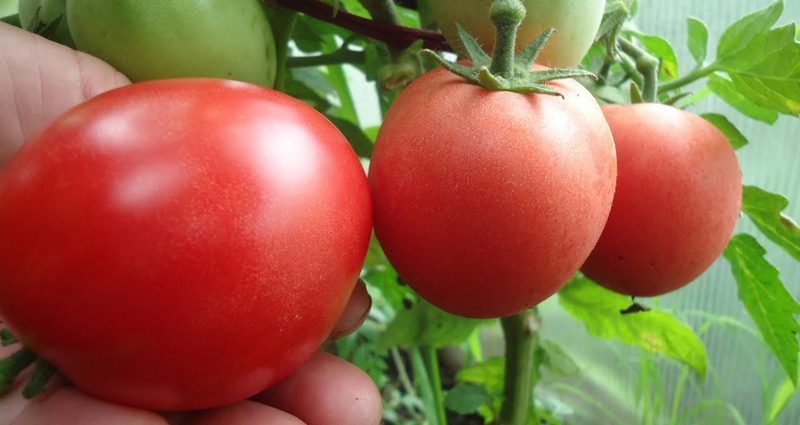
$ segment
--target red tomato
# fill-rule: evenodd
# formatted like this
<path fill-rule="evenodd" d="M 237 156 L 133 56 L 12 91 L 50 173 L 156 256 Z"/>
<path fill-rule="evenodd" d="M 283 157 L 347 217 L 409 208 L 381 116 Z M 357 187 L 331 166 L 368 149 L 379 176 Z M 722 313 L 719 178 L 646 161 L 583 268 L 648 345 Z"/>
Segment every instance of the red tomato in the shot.
<path fill-rule="evenodd" d="M 655 104 L 639 104 L 626 106 L 607 105 L 603 110 L 613 133 L 617 149 L 619 173 L 616 193 L 608 222 L 599 242 L 583 268 L 585 274 L 605 287 L 626 295 L 651 296 L 667 293 L 685 285 L 705 271 L 722 252 L 730 238 L 740 211 L 742 190 L 742 176 L 734 150 L 723 134 L 712 125 L 697 115 L 668 106 Z"/>
<path fill-rule="evenodd" d="M 596 101 L 579 83 L 568 79 L 550 83 L 565 97 L 492 91 L 470 84 L 440 68 L 417 79 L 400 94 L 388 113 L 380 131 L 370 168 L 369 179 L 374 202 L 376 234 L 389 259 L 403 278 L 425 299 L 450 313 L 472 317 L 494 317 L 510 315 L 537 304 L 557 291 L 578 270 L 597 240 L 608 215 L 614 191 L 616 168 L 613 139 Z"/>
<path fill-rule="evenodd" d="M 0 313 L 22 340 L 87 393 L 115 402 L 156 410 L 203 409 L 243 399 L 282 379 L 312 355 L 331 331 L 357 280 L 370 238 L 371 208 L 366 177 L 361 164 L 341 133 L 316 111 L 290 96 L 249 84 L 221 80 L 197 79 L 159 81 L 129 86 L 101 95 L 67 112 L 21 148 L 0 176 Z"/>

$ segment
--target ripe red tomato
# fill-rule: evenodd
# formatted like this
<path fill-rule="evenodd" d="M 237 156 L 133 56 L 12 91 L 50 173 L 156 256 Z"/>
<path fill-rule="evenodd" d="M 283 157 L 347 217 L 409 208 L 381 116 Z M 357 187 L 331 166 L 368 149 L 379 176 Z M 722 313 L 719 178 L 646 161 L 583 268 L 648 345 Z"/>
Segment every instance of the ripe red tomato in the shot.
<path fill-rule="evenodd" d="M 572 79 L 551 82 L 565 97 L 490 91 L 466 82 L 444 70 L 438 68 L 417 79 L 401 93 L 388 112 L 376 144 L 369 172 L 370 186 L 373 197 L 376 235 L 397 272 L 425 299 L 451 313 L 472 317 L 496 317 L 510 315 L 536 304 L 555 293 L 579 269 L 598 238 L 608 215 L 614 191 L 616 167 L 613 139 L 599 107 L 589 92 Z"/>
<path fill-rule="evenodd" d="M 202 409 L 241 400 L 282 379 L 312 355 L 331 331 L 357 280 L 370 238 L 371 210 L 367 181 L 363 168 L 343 135 L 319 113 L 290 96 L 245 83 L 208 79 L 186 79 L 143 83 L 111 91 L 72 109 L 22 147 L 0 177 L 0 314 L 24 343 L 58 367 L 76 385 L 90 394 L 115 402 L 156 410 Z"/>
<path fill-rule="evenodd" d="M 626 295 L 651 296 L 667 293 L 685 285 L 705 271 L 722 252 L 730 238 L 740 211 L 742 190 L 742 176 L 734 150 L 723 134 L 712 125 L 697 115 L 668 106 L 655 104 L 639 104 L 626 106 L 606 105 L 603 110 L 613 133 L 617 149 L 619 173 L 616 193 L 608 222 L 596 247 L 582 269 L 585 274 L 605 287 Z"/>

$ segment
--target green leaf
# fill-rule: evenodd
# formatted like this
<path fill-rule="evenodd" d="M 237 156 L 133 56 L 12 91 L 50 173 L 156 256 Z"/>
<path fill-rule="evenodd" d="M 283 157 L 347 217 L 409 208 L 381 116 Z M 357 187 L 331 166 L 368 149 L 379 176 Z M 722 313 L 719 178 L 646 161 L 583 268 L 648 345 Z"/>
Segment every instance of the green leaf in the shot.
<path fill-rule="evenodd" d="M 308 104 L 315 109 L 322 112 L 327 111 L 332 107 L 331 103 L 323 95 L 323 94 L 307 85 L 297 78 L 291 78 L 286 85 L 285 90 L 286 93 Z"/>
<path fill-rule="evenodd" d="M 767 415 L 766 425 L 774 425 L 780 416 L 780 415 L 788 405 L 790 400 L 794 397 L 798 390 L 793 384 L 791 380 L 787 378 L 781 384 L 774 393 Z"/>
<path fill-rule="evenodd" d="M 445 397 L 445 407 L 450 410 L 459 414 L 465 415 L 477 412 L 482 406 L 487 405 L 490 401 L 489 395 L 484 386 L 476 384 L 464 383 L 458 383 L 454 388 L 448 391 Z"/>
<path fill-rule="evenodd" d="M 660 62 L 660 79 L 665 81 L 677 78 L 679 74 L 678 67 L 678 61 L 676 53 L 669 42 L 658 36 L 639 33 L 634 32 L 633 34 L 644 46 L 647 50 L 658 58 Z"/>
<path fill-rule="evenodd" d="M 797 374 L 799 346 L 796 334 L 800 329 L 796 317 L 800 310 L 800 306 L 788 291 L 781 280 L 777 269 L 764 258 L 766 251 L 753 236 L 746 234 L 739 234 L 732 239 L 723 254 L 730 264 L 739 289 L 739 297 L 760 331 L 764 340 L 782 366 L 793 383 L 797 386 Z"/>
<path fill-rule="evenodd" d="M 674 105 L 680 109 L 685 109 L 701 101 L 707 97 L 712 94 L 711 89 L 707 86 L 693 92 L 687 97 L 682 99 Z"/>
<path fill-rule="evenodd" d="M 323 112 L 328 112 L 332 105 L 329 98 L 334 90 L 326 78 L 324 73 L 320 69 L 308 67 L 306 68 L 296 68 L 291 70 L 291 77 L 287 87 L 287 93 L 293 96 L 301 99 L 309 103 L 316 109 Z"/>
<path fill-rule="evenodd" d="M 540 340 L 537 347 L 538 363 L 544 368 L 548 370 L 552 373 L 559 376 L 573 376 L 578 374 L 580 370 L 579 366 L 575 362 L 569 354 L 559 345 L 553 341 L 549 340 Z"/>
<path fill-rule="evenodd" d="M 330 115 L 325 116 L 339 129 L 349 142 L 358 156 L 365 158 L 370 158 L 372 153 L 373 145 L 372 141 L 359 126 L 345 119 Z"/>
<path fill-rule="evenodd" d="M 333 65 L 327 67 L 326 78 L 335 91 L 338 97 L 339 104 L 335 114 L 344 119 L 355 123 L 359 123 L 359 119 L 355 107 L 355 103 L 348 83 L 348 79 L 342 65 Z M 325 34 L 324 39 L 324 47 L 326 51 L 332 51 L 338 48 L 336 37 L 332 34 Z"/>
<path fill-rule="evenodd" d="M 745 186 L 743 192 L 742 210 L 753 222 L 763 234 L 797 260 L 800 261 L 800 228 L 796 222 L 782 213 L 789 205 L 788 199 L 780 195 L 771 193 L 757 187 Z"/>
<path fill-rule="evenodd" d="M 748 144 L 748 141 L 744 135 L 736 128 L 734 124 L 729 121 L 728 118 L 723 115 L 715 113 L 705 113 L 700 115 L 720 130 L 725 136 L 734 148 L 734 149 L 738 149 Z"/>
<path fill-rule="evenodd" d="M 783 10 L 783 1 L 773 3 L 765 9 L 752 14 L 733 24 L 723 35 L 720 41 L 714 67 L 727 73 L 736 91 L 753 103 L 767 109 L 789 115 L 800 115 L 800 43 L 796 39 L 796 24 L 792 23 L 778 28 L 771 28 L 779 18 Z"/>
<path fill-rule="evenodd" d="M 320 35 L 328 28 L 328 24 L 314 19 L 300 13 L 296 20 L 294 29 L 292 33 L 292 40 L 297 48 L 301 51 L 307 53 L 313 53 L 322 52 L 324 41 Z"/>
<path fill-rule="evenodd" d="M 20 28 L 22 27 L 21 24 L 20 19 L 18 14 L 13 14 L 11 15 L 3 16 L 0 20 L 1 21 L 7 24 Z"/>
<path fill-rule="evenodd" d="M 493 357 L 487 360 L 461 369 L 456 375 L 456 379 L 460 382 L 479 384 L 485 387 L 485 388 L 490 395 L 498 395 L 502 394 L 504 385 L 504 357 Z"/>
<path fill-rule="evenodd" d="M 717 51 L 717 57 L 735 56 L 741 49 L 745 49 L 749 42 L 759 35 L 769 31 L 770 28 L 777 22 L 783 11 L 783 1 L 779 0 L 772 3 L 766 8 L 745 16 L 733 24 L 724 32 L 719 41 Z"/>
<path fill-rule="evenodd" d="M 703 21 L 693 17 L 689 17 L 687 21 L 688 35 L 688 47 L 691 54 L 697 63 L 698 67 L 702 66 L 707 56 L 708 38 L 709 36 L 707 27 Z"/>
<path fill-rule="evenodd" d="M 619 35 L 625 23 L 631 15 L 631 11 L 622 0 L 610 0 L 606 2 L 604 14 L 596 36 L 596 41 L 604 40 L 605 42 L 608 57 L 612 57 L 616 56 L 617 48 L 616 43 Z"/>
<path fill-rule="evenodd" d="M 777 121 L 778 113 L 769 109 L 756 105 L 742 94 L 731 80 L 724 77 L 718 74 L 712 74 L 708 81 L 708 88 L 716 94 L 720 98 L 740 112 L 753 119 L 764 122 L 771 125 Z"/>
<path fill-rule="evenodd" d="M 615 293 L 600 286 L 582 276 L 577 276 L 559 292 L 559 300 L 562 306 L 575 318 L 582 321 L 590 334 L 604 338 L 618 340 L 679 361 L 691 367 L 701 378 L 705 378 L 707 367 L 707 359 L 705 347 L 699 337 L 692 328 L 682 322 L 666 311 L 652 310 L 624 315 L 620 312 L 629 307 L 631 302 L 629 297 Z"/>
<path fill-rule="evenodd" d="M 381 302 L 386 302 L 396 311 L 403 309 L 405 304 L 413 301 L 417 299 L 416 294 L 406 285 L 400 284 L 398 280 L 398 275 L 387 259 L 376 238 L 373 235 L 369 245 L 362 274 L 362 278 L 371 289 L 371 294 L 376 290 L 380 291 L 380 297 L 374 297 L 373 302 L 377 305 Z"/>
<path fill-rule="evenodd" d="M 731 79 L 744 96 L 760 106 L 788 115 L 800 116 L 800 67 L 797 66 L 800 61 L 800 43 L 795 40 L 795 24 L 790 24 L 759 36 L 749 45 L 749 49 L 741 56 L 721 59 L 716 63 L 727 72 Z"/>
<path fill-rule="evenodd" d="M 476 327 L 487 322 L 483 320 L 469 319 L 450 314 L 420 299 L 409 308 L 400 310 L 387 328 L 382 341 L 383 347 L 400 346 L 417 346 L 440 347 L 450 344 L 457 344 L 466 340 Z"/>

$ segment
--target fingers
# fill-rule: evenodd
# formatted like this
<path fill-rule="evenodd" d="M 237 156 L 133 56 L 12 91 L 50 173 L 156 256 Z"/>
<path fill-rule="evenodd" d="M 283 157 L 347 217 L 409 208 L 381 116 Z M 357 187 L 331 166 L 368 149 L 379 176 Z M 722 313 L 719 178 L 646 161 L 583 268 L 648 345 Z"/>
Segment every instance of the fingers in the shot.
<path fill-rule="evenodd" d="M 185 420 L 179 423 L 181 425 L 306 425 L 301 420 L 296 417 L 272 407 L 260 403 L 249 401 L 239 403 L 207 412 L 193 414 Z"/>
<path fill-rule="evenodd" d="M 50 425 L 54 424 L 65 425 L 167 425 L 166 421 L 160 416 L 152 412 L 132 408 L 109 403 L 85 395 L 74 388 L 68 387 L 61 387 L 46 395 L 42 395 L 28 404 L 17 418 L 10 423 L 10 425 Z"/>
<path fill-rule="evenodd" d="M 63 112 L 92 96 L 129 83 L 127 79 L 105 62 L 7 24 L 0 22 L 0 167 L 2 167 L 23 142 Z"/>
<path fill-rule="evenodd" d="M 372 301 L 367 291 L 365 283 L 360 278 L 355 287 L 348 304 L 331 334 L 330 339 L 334 340 L 353 332 L 363 323 L 367 316 L 371 307 Z"/>
<path fill-rule="evenodd" d="M 290 413 L 299 418 L 309 425 L 376 425 L 380 423 L 382 406 L 380 394 L 371 378 L 364 372 L 348 362 L 326 353 L 318 353 L 290 377 L 276 386 L 255 397 L 254 399 Z"/>

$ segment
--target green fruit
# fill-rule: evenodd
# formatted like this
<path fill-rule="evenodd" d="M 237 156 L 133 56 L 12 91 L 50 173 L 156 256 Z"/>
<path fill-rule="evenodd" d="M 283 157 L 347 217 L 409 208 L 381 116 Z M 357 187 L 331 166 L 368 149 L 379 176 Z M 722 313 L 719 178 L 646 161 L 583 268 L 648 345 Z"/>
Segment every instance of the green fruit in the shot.
<path fill-rule="evenodd" d="M 605 0 L 521 0 L 528 13 L 519 28 L 516 43 L 517 50 L 524 48 L 543 32 L 554 27 L 556 31 L 538 58 L 537 63 L 552 67 L 573 67 L 579 63 L 590 47 L 598 30 L 604 10 Z M 489 9 L 493 0 L 431 0 L 431 4 L 438 23 L 449 44 L 460 54 L 466 54 L 457 35 L 455 24 L 457 23 L 474 36 L 483 47 L 489 51 L 493 50 L 495 41 L 495 28 L 489 17 Z"/>
<path fill-rule="evenodd" d="M 187 77 L 212 77 L 245 81 L 272 87 L 276 73 L 274 40 L 265 10 L 259 0 L 213 0 L 203 1 L 181 0 L 159 1 L 123 0 L 70 0 L 67 5 L 68 23 L 78 48 L 108 62 L 134 81 Z"/>

